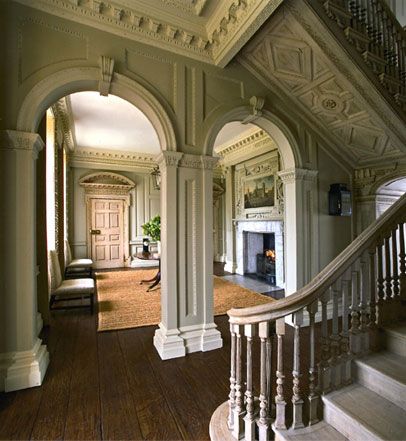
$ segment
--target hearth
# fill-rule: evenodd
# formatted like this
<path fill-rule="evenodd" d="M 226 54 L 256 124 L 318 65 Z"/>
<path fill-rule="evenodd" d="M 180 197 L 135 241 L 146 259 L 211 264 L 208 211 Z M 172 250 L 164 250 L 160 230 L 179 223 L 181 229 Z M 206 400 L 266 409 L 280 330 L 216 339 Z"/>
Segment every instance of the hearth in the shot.
<path fill-rule="evenodd" d="M 284 286 L 284 260 L 283 237 L 283 221 L 256 221 L 240 220 L 236 222 L 237 226 L 236 244 L 237 264 L 237 274 L 246 275 L 250 275 L 261 278 L 268 283 L 283 288 Z"/>

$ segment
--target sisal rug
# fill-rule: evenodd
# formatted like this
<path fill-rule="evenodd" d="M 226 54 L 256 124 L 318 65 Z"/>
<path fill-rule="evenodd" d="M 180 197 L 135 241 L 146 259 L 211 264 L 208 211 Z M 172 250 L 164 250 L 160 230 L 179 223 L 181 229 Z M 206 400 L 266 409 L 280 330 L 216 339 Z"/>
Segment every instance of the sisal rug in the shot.
<path fill-rule="evenodd" d="M 156 270 L 149 270 L 122 271 L 97 273 L 96 278 L 98 302 L 98 331 L 106 331 L 131 328 L 158 324 L 161 319 L 160 290 L 159 286 L 147 293 L 148 284 L 139 285 L 141 279 L 150 279 L 156 274 Z M 223 315 L 230 309 L 234 307 L 245 307 L 272 302 L 273 299 L 244 288 L 218 277 L 214 277 L 214 315 Z"/>

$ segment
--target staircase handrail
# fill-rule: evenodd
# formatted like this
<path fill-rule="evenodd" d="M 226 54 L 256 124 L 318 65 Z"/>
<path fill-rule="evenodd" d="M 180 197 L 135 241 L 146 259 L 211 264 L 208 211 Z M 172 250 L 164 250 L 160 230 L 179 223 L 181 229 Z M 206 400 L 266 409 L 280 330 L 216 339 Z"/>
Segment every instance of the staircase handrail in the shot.
<path fill-rule="evenodd" d="M 380 4 L 381 6 L 384 10 L 391 22 L 396 28 L 400 34 L 401 36 L 402 34 L 403 39 L 406 39 L 406 32 L 395 15 L 392 11 L 389 6 L 385 0 L 377 0 Z"/>
<path fill-rule="evenodd" d="M 311 304 L 319 298 L 338 278 L 344 274 L 351 265 L 355 261 L 367 250 L 371 247 L 375 247 L 376 243 L 384 238 L 406 213 L 406 193 L 387 210 L 355 239 L 334 259 L 316 276 L 306 285 L 293 294 L 274 302 L 267 304 L 244 308 L 232 308 L 227 312 L 231 324 L 245 325 L 280 319 L 296 312 Z"/>

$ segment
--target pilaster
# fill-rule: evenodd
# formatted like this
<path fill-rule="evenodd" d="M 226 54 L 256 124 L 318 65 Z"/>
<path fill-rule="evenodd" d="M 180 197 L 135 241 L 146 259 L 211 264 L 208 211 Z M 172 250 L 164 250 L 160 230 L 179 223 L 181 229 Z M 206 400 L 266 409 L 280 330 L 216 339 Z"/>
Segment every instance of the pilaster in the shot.
<path fill-rule="evenodd" d="M 154 336 L 154 345 L 162 359 L 169 359 L 184 356 L 186 352 L 183 339 L 179 337 L 178 308 L 178 295 L 177 224 L 177 194 L 178 190 L 177 186 L 178 164 L 183 154 L 179 152 L 175 152 L 163 151 L 157 158 L 161 176 L 161 241 L 163 245 L 161 253 L 161 322 Z"/>
<path fill-rule="evenodd" d="M 292 168 L 277 173 L 284 185 L 284 196 L 285 208 L 284 217 L 285 227 L 285 268 L 286 280 L 285 291 L 286 295 L 292 294 L 309 282 L 319 269 L 318 256 L 318 224 L 317 179 L 318 171 L 305 169 Z"/>
<path fill-rule="evenodd" d="M 46 348 L 37 337 L 36 248 L 36 198 L 35 189 L 36 172 L 35 161 L 44 144 L 39 134 L 8 130 L 0 131 L 0 185 L 1 191 L 0 210 L 4 215 L 0 217 L 0 238 L 2 245 L 0 283 L 0 390 L 10 391 L 40 385 L 45 374 L 49 361 L 49 356 Z"/>
<path fill-rule="evenodd" d="M 225 172 L 226 190 L 225 189 L 226 209 L 226 239 L 227 249 L 226 262 L 224 270 L 231 273 L 235 273 L 237 268 L 236 245 L 236 235 L 233 220 L 235 217 L 235 200 L 234 177 L 235 172 L 234 170 L 234 166 L 229 166 L 224 168 Z"/>

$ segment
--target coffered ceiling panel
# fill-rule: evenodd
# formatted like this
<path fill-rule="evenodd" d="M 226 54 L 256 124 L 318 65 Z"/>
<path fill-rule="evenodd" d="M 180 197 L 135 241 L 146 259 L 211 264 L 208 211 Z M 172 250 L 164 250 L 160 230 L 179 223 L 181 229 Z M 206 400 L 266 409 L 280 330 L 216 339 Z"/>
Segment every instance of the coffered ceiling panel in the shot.
<path fill-rule="evenodd" d="M 376 160 L 385 152 L 390 152 L 394 155 L 401 153 L 389 140 L 384 124 L 370 112 L 361 95 L 349 87 L 343 75 L 329 64 L 328 60 L 302 27 L 289 13 L 286 8 L 277 12 L 268 22 L 267 26 L 259 33 L 243 51 L 239 60 L 266 84 L 271 87 L 275 85 L 301 109 L 313 124 L 324 132 L 337 147 L 337 151 L 354 165 L 364 161 Z"/>

